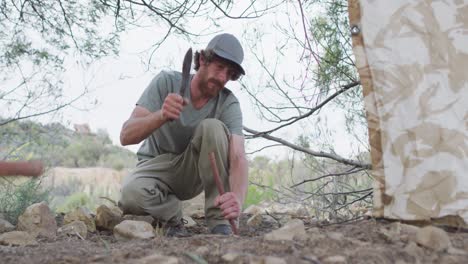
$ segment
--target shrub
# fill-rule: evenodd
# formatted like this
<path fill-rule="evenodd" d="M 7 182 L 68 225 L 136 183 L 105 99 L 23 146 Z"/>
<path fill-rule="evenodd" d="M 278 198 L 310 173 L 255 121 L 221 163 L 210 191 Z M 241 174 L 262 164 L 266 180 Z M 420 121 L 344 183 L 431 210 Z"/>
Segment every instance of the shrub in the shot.
<path fill-rule="evenodd" d="M 18 218 L 24 211 L 27 207 L 35 203 L 44 201 L 48 203 L 50 198 L 49 194 L 49 190 L 42 190 L 40 178 L 32 178 L 25 179 L 21 177 L 13 178 L 2 177 L 0 180 L 0 212 L 6 217 L 4 218 L 13 224 L 16 224 Z"/>
<path fill-rule="evenodd" d="M 89 209 L 93 209 L 93 205 L 91 199 L 86 193 L 80 192 L 72 194 L 72 195 L 65 199 L 64 203 L 58 206 L 57 205 L 56 211 L 58 212 L 62 212 L 64 213 L 69 212 L 79 207 L 85 207 Z"/>
<path fill-rule="evenodd" d="M 272 199 L 275 195 L 273 191 L 269 189 L 265 189 L 251 184 L 251 185 L 248 186 L 248 192 L 243 206 L 246 208 L 251 205 L 256 205 L 263 201 L 267 201 Z"/>

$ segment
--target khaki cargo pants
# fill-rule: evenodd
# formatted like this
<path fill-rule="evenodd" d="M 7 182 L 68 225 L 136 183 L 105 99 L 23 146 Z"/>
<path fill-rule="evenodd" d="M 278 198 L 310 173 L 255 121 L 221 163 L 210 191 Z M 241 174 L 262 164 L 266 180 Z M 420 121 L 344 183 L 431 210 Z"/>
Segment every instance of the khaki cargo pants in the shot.
<path fill-rule="evenodd" d="M 180 221 L 182 216 L 181 201 L 190 199 L 205 191 L 205 218 L 209 229 L 219 224 L 229 224 L 223 217 L 220 209 L 214 206 L 214 201 L 218 194 L 209 159 L 209 153 L 214 152 L 215 154 L 220 177 L 226 191 L 229 191 L 228 176 L 228 161 L 229 139 L 230 134 L 226 126 L 217 119 L 205 119 L 198 126 L 186 150 L 181 154 L 163 154 L 151 159 L 139 163 L 134 170 L 123 180 L 121 198 L 119 203 L 125 214 L 145 215 L 149 214 L 159 221 L 164 222 Z"/>

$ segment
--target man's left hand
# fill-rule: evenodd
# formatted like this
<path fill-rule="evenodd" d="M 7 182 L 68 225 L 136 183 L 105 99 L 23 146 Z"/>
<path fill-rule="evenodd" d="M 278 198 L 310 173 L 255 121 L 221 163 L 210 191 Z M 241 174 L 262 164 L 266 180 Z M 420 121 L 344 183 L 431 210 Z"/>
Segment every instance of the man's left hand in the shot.
<path fill-rule="evenodd" d="M 227 192 L 222 195 L 216 197 L 214 204 L 219 207 L 222 211 L 225 219 L 237 219 L 240 215 L 241 208 L 240 201 L 236 194 L 233 192 Z"/>

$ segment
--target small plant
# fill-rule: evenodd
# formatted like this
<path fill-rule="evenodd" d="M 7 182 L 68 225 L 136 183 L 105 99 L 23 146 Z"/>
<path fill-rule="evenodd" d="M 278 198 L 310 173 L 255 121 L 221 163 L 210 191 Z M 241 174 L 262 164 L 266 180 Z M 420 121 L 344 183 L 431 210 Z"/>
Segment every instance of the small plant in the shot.
<path fill-rule="evenodd" d="M 275 195 L 273 191 L 253 185 L 249 185 L 248 187 L 248 191 L 243 207 L 246 208 L 251 205 L 256 205 L 263 201 L 267 201 L 273 199 Z"/>
<path fill-rule="evenodd" d="M 13 178 L 2 177 L 0 180 L 0 212 L 4 215 L 6 220 L 13 224 L 16 224 L 18 218 L 24 211 L 27 207 L 35 203 L 42 202 L 42 201 L 49 202 L 50 197 L 48 190 L 43 190 L 40 179 L 31 179 L 17 178 L 11 179 Z"/>
<path fill-rule="evenodd" d="M 62 212 L 64 213 L 69 212 L 79 207 L 85 207 L 89 209 L 95 209 L 93 208 L 94 206 L 90 198 L 87 194 L 82 192 L 78 192 L 73 194 L 67 198 L 66 199 L 61 205 L 57 206 L 56 212 Z"/>

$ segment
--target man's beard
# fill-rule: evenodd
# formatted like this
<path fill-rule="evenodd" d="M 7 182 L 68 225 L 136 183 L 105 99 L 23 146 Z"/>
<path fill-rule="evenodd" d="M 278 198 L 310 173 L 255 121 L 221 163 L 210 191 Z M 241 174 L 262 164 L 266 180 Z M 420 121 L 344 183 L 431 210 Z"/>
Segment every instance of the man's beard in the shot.
<path fill-rule="evenodd" d="M 210 78 L 204 80 L 201 86 L 202 91 L 205 96 L 208 95 L 213 96 L 217 95 L 217 94 L 223 87 L 222 83 L 221 83 L 217 80 L 214 78 Z M 208 88 L 210 83 L 215 86 L 215 90 L 213 93 L 212 89 Z"/>

